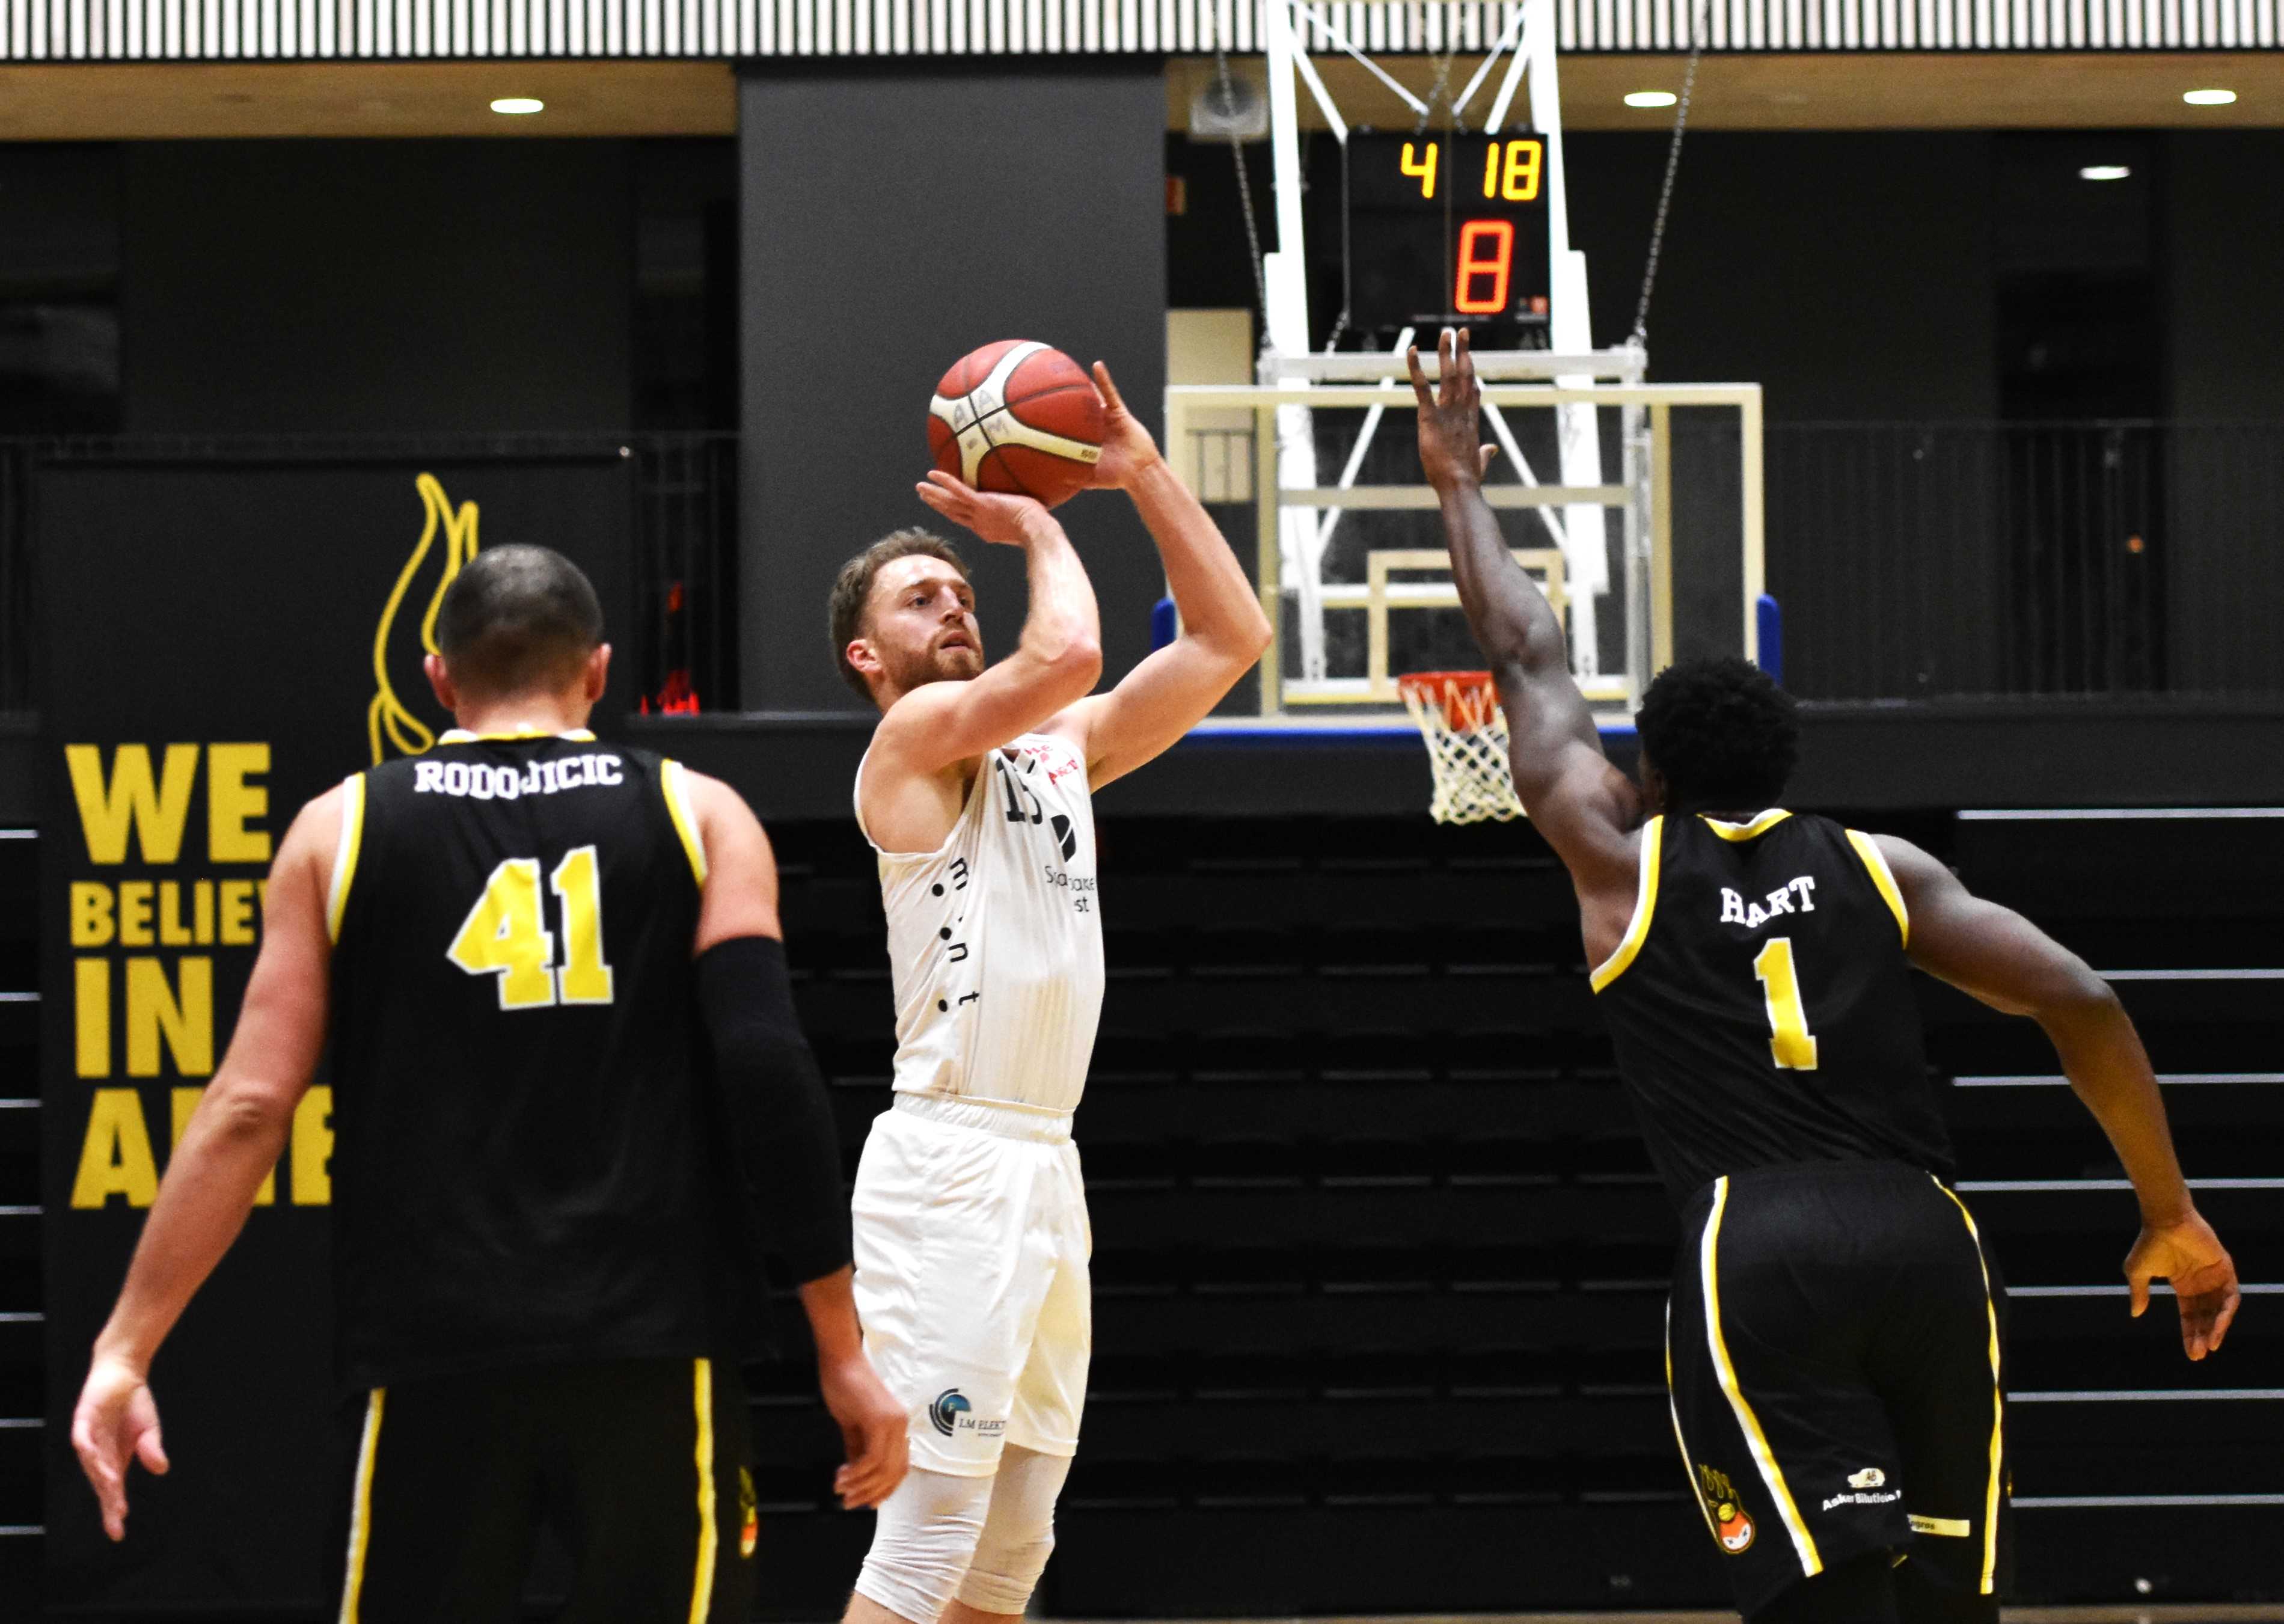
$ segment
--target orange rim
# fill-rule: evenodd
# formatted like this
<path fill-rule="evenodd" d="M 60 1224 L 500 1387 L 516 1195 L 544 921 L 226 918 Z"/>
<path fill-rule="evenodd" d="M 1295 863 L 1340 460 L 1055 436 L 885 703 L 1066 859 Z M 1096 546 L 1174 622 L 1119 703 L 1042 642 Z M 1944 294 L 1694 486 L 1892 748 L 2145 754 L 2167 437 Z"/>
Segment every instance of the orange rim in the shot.
<path fill-rule="evenodd" d="M 1488 671 L 1445 671 L 1404 674 L 1396 679 L 1399 692 L 1425 704 L 1441 704 L 1447 726 L 1457 733 L 1481 728 L 1498 702 L 1493 678 Z"/>

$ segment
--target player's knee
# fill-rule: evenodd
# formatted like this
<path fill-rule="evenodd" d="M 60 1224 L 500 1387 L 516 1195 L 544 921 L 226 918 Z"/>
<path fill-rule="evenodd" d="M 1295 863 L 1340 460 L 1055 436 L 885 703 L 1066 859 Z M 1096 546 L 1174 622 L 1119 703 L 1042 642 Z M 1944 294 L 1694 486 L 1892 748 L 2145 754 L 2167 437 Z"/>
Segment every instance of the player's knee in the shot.
<path fill-rule="evenodd" d="M 1068 1458 L 1010 1446 L 1005 1451 L 992 1491 L 989 1514 L 958 1597 L 976 1611 L 1004 1615 L 1023 1614 L 1054 1547 L 1054 1508 L 1070 1464 Z"/>
<path fill-rule="evenodd" d="M 978 1547 L 958 1592 L 958 1599 L 977 1611 L 1001 1615 L 1023 1615 L 1055 1545 L 1051 1512 L 1046 1526 L 999 1542 L 988 1536 Z"/>
<path fill-rule="evenodd" d="M 958 1596 L 984 1528 L 991 1492 L 991 1479 L 961 1477 L 915 1468 L 879 1510 L 875 1536 L 855 1587 L 858 1593 L 912 1624 L 933 1624 Z"/>

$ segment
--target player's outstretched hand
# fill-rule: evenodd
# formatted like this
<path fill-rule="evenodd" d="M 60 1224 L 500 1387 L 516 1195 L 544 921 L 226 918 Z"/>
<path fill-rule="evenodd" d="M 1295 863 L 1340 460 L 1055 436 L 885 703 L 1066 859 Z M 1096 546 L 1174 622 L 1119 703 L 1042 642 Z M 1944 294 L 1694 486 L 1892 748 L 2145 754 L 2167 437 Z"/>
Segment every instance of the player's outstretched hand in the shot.
<path fill-rule="evenodd" d="M 819 1385 L 824 1401 L 841 1432 L 848 1462 L 836 1471 L 834 1487 L 845 1510 L 876 1507 L 892 1494 L 905 1476 L 909 1463 L 908 1416 L 904 1408 L 886 1389 L 866 1357 L 859 1352 L 849 1358 L 819 1365 Z"/>
<path fill-rule="evenodd" d="M 2171 1280 L 2178 1300 L 2185 1353 L 2194 1361 L 2218 1349 L 2238 1310 L 2241 1295 L 2233 1259 L 2202 1216 L 2192 1211 L 2183 1221 L 2162 1227 L 2144 1227 L 2124 1267 L 2130 1287 L 2132 1315 L 2138 1318 L 2147 1307 L 2153 1279 Z"/>
<path fill-rule="evenodd" d="M 1102 451 L 1089 483 L 1096 489 L 1126 488 L 1161 460 L 1159 450 L 1148 429 L 1126 407 L 1106 364 L 1099 361 L 1093 365 L 1092 376 L 1104 407 Z"/>
<path fill-rule="evenodd" d="M 1480 389 L 1473 363 L 1467 331 L 1443 328 L 1438 343 L 1440 379 L 1431 384 L 1420 360 L 1416 344 L 1407 349 L 1407 365 L 1419 404 L 1418 446 L 1427 482 L 1440 490 L 1451 484 L 1480 481 L 1497 454 L 1496 446 L 1480 443 Z"/>
<path fill-rule="evenodd" d="M 1043 524 L 1052 528 L 1055 522 L 1044 506 L 1029 496 L 975 490 L 953 475 L 935 469 L 916 488 L 919 498 L 935 512 L 968 530 L 988 544 L 1024 545 Z"/>
<path fill-rule="evenodd" d="M 113 1542 L 124 1539 L 128 1507 L 126 1479 L 130 1463 L 137 1460 L 152 1473 L 163 1476 L 168 1470 L 156 1406 L 144 1373 L 116 1357 L 98 1354 L 93 1362 L 74 1412 L 71 1437 L 82 1470 L 98 1498 L 105 1531 Z"/>

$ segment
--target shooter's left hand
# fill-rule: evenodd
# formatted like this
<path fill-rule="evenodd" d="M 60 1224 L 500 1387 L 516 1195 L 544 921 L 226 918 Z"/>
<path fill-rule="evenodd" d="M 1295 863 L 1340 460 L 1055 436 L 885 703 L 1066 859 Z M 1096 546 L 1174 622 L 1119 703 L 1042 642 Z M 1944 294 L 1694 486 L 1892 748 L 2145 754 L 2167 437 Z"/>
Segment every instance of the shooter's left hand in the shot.
<path fill-rule="evenodd" d="M 1147 428 L 1127 409 L 1106 365 L 1099 361 L 1093 365 L 1092 375 L 1104 407 L 1104 436 L 1100 457 L 1095 467 L 1090 484 L 1098 489 L 1129 488 L 1143 475 L 1162 462 L 1160 451 Z"/>

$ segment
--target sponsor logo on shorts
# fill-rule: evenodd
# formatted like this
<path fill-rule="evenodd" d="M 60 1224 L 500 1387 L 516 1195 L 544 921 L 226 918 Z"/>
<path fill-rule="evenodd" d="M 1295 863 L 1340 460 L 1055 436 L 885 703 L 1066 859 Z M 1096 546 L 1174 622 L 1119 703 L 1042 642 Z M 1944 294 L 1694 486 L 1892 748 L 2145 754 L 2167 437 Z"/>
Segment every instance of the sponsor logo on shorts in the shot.
<path fill-rule="evenodd" d="M 950 1388 L 938 1394 L 929 1407 L 929 1418 L 935 1430 L 942 1435 L 948 1438 L 953 1436 L 959 1417 L 972 1409 L 969 1400 L 957 1388 Z"/>
<path fill-rule="evenodd" d="M 1859 1490 L 1877 1489 L 1885 1487 L 1886 1479 L 1884 1471 L 1881 1469 L 1874 1467 L 1862 1470 L 1850 1475 L 1847 1480 L 1849 1488 Z"/>
<path fill-rule="evenodd" d="M 1879 1505 L 1890 1503 L 1901 1499 L 1900 1490 L 1890 1490 L 1881 1493 L 1856 1492 L 1834 1495 L 1821 1502 L 1821 1510 L 1829 1511 L 1846 1505 Z"/>
<path fill-rule="evenodd" d="M 964 1433 L 982 1439 L 997 1438 L 1005 1432 L 1005 1419 L 987 1419 L 975 1416 L 972 1412 L 972 1402 L 956 1388 L 948 1388 L 937 1395 L 928 1407 L 929 1420 L 935 1431 L 947 1439 Z"/>
<path fill-rule="evenodd" d="M 1741 1555 L 1752 1547 L 1757 1530 L 1754 1519 L 1743 1510 L 1730 1479 L 1725 1473 L 1700 1463 L 1697 1467 L 1700 1489 L 1715 1530 L 1717 1542 L 1727 1555 Z"/>
<path fill-rule="evenodd" d="M 757 1495 L 751 1472 L 741 1465 L 738 1470 L 740 1518 L 739 1554 L 742 1559 L 751 1559 L 758 1542 L 759 1525 Z"/>

